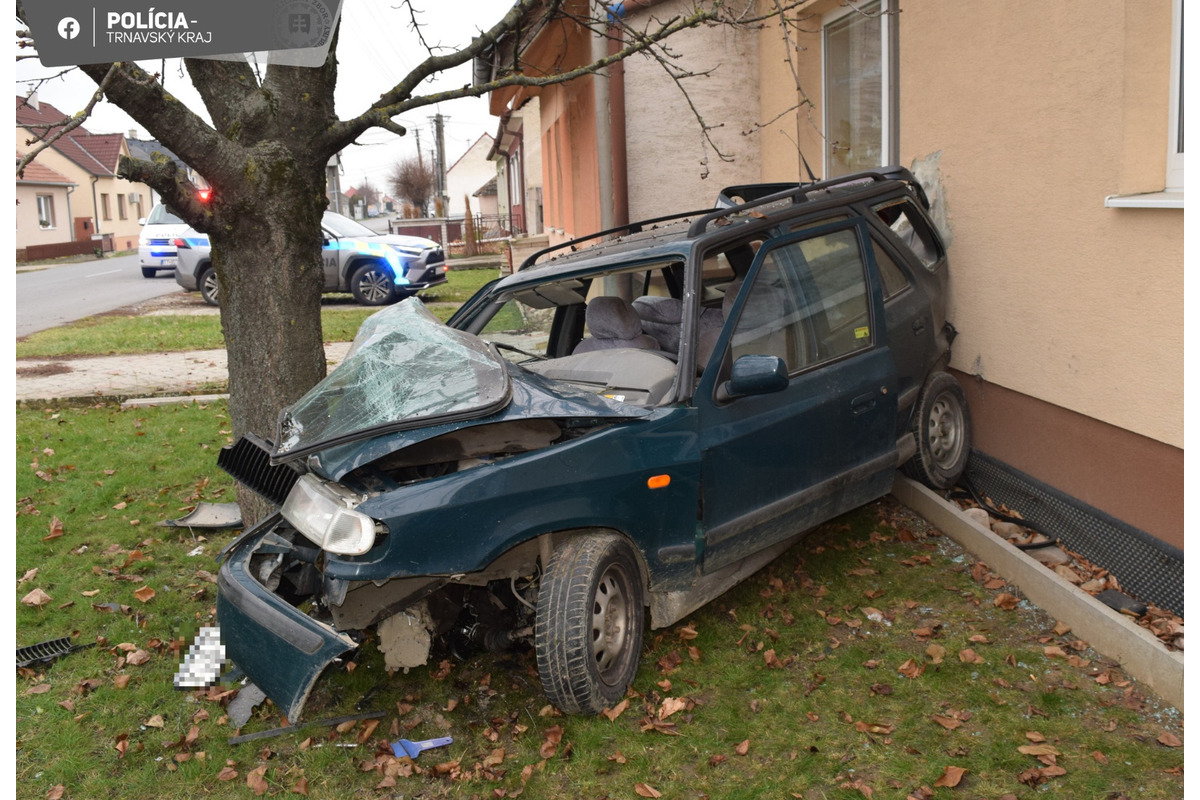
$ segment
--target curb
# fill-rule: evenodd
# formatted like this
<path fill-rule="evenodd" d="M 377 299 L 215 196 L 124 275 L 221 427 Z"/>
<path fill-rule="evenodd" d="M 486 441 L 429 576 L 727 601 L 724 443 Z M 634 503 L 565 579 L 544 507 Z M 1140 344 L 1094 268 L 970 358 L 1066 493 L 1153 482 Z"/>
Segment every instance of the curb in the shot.
<path fill-rule="evenodd" d="M 1168 650 L 1155 636 L 1046 568 L 1039 562 L 966 516 L 958 506 L 945 500 L 928 488 L 897 473 L 891 494 L 980 559 L 1005 579 L 1017 586 L 1028 599 L 1071 628 L 1073 632 L 1102 654 L 1117 661 L 1128 674 L 1151 688 L 1180 711 L 1184 711 L 1184 658 L 1182 653 Z"/>

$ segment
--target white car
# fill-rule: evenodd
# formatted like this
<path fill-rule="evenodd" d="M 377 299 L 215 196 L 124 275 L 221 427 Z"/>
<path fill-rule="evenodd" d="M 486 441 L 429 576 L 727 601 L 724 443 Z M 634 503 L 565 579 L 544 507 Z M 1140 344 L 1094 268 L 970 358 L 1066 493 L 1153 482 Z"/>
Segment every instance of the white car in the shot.
<path fill-rule="evenodd" d="M 154 206 L 148 217 L 139 221 L 142 227 L 139 237 L 139 254 L 142 273 L 144 278 L 154 278 L 159 270 L 174 271 L 177 261 L 177 250 L 173 240 L 189 229 L 188 225 L 163 204 L 159 203 Z"/>

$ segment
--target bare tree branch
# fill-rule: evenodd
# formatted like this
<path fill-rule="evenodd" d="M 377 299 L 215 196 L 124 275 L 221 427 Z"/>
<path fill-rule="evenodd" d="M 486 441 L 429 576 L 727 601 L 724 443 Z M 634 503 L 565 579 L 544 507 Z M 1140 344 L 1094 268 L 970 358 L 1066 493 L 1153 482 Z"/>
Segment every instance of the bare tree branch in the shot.
<path fill-rule="evenodd" d="M 35 141 L 40 142 L 17 161 L 16 171 L 17 177 L 23 177 L 24 169 L 41 153 L 50 148 L 57 142 L 72 131 L 80 127 L 84 121 L 88 118 L 98 102 L 103 98 L 105 90 L 118 70 L 119 64 L 115 63 L 110 65 L 106 73 L 99 83 L 97 89 L 92 95 L 88 103 L 83 110 L 75 115 L 47 138 L 38 140 L 27 141 L 26 144 L 31 144 Z"/>

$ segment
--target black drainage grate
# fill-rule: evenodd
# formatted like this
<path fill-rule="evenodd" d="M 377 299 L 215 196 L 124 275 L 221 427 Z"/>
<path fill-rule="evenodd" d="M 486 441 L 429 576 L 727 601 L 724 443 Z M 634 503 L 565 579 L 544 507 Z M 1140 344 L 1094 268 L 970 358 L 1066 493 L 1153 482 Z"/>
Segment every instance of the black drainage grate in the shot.
<path fill-rule="evenodd" d="M 1066 494 L 998 460 L 973 450 L 967 471 L 968 477 L 980 493 L 1020 513 L 1022 517 L 1036 524 L 1071 550 L 1113 573 L 1127 593 L 1180 615 L 1184 608 L 1184 574 L 1183 551 Z"/>

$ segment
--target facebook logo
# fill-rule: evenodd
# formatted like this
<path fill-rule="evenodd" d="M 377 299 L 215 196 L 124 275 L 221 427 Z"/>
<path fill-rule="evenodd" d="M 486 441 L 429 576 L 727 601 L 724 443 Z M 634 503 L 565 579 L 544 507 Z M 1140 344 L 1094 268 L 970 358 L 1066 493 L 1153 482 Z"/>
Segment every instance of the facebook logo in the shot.
<path fill-rule="evenodd" d="M 80 32 L 80 26 L 77 20 L 71 17 L 65 17 L 59 21 L 57 29 L 60 37 L 66 40 L 70 40 L 76 38 Z"/>

